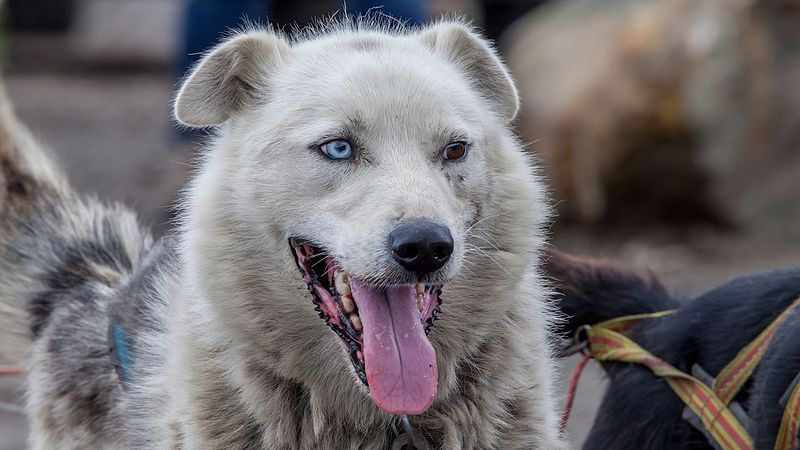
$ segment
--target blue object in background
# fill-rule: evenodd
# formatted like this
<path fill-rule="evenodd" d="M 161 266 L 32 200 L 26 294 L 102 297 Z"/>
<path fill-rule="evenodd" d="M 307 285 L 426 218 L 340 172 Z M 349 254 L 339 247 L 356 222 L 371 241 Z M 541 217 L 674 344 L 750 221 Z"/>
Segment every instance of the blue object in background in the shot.
<path fill-rule="evenodd" d="M 351 14 L 363 14 L 372 8 L 385 14 L 413 25 L 422 23 L 427 18 L 427 0 L 349 0 L 345 2 L 347 8 L 347 12 Z"/>
<path fill-rule="evenodd" d="M 202 54 L 219 41 L 226 31 L 240 26 L 244 20 L 265 21 L 272 11 L 273 0 L 185 0 L 182 46 L 178 70 L 181 76 L 185 75 Z M 421 23 L 427 18 L 427 0 L 348 0 L 341 3 L 341 8 L 352 15 L 364 14 L 371 10 L 380 12 L 413 25 Z"/>
<path fill-rule="evenodd" d="M 270 9 L 271 0 L 186 0 L 184 12 L 183 35 L 180 60 L 179 61 L 179 74 L 184 76 L 205 51 L 218 42 L 224 33 L 241 25 L 244 19 L 259 21 L 264 21 Z"/>

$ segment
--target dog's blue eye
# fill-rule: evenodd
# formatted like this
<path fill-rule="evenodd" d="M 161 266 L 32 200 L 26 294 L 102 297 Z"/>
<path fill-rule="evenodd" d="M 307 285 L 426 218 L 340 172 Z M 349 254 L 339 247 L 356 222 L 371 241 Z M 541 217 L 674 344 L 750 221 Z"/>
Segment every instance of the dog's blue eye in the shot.
<path fill-rule="evenodd" d="M 467 155 L 468 145 L 463 142 L 454 142 L 447 145 L 443 150 L 442 156 L 444 160 L 458 160 L 462 159 Z"/>
<path fill-rule="evenodd" d="M 351 144 L 344 140 L 334 140 L 321 145 L 320 149 L 324 155 L 333 160 L 341 160 L 350 159 L 353 154 Z"/>

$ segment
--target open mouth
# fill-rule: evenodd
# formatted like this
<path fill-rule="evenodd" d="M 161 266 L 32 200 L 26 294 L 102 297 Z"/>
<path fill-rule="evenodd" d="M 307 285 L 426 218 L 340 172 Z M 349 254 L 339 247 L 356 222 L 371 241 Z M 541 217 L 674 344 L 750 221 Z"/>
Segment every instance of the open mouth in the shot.
<path fill-rule="evenodd" d="M 293 238 L 289 242 L 299 268 L 311 294 L 316 310 L 324 321 L 342 340 L 358 377 L 367 386 L 374 401 L 382 411 L 392 414 L 420 414 L 429 408 L 435 396 L 438 376 L 435 353 L 426 336 L 440 313 L 442 285 L 403 285 L 379 287 L 369 285 L 343 271 L 332 257 L 320 247 L 305 240 Z"/>

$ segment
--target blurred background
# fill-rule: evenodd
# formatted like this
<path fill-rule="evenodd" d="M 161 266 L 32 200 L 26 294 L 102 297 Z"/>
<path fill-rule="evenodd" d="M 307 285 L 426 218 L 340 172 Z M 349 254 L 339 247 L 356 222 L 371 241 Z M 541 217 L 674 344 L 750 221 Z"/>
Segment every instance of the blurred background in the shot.
<path fill-rule="evenodd" d="M 656 273 L 674 293 L 687 298 L 737 275 L 800 263 L 800 0 L 390 0 L 346 2 L 349 14 L 373 10 L 416 24 L 442 14 L 457 13 L 471 18 L 494 40 L 517 80 L 524 106 L 515 126 L 527 149 L 540 160 L 560 212 L 551 229 L 554 245 L 569 252 L 618 259 Z M 170 117 L 170 102 L 177 81 L 203 50 L 244 19 L 273 22 L 288 31 L 345 8 L 338 0 L 7 0 L 1 13 L 0 61 L 9 93 L 22 119 L 42 142 L 54 150 L 78 190 L 132 205 L 159 235 L 169 230 L 173 203 L 188 174 L 203 135 L 178 133 Z M 0 376 L 0 450 L 23 450 L 26 428 L 20 409 L 20 379 Z M 596 366 L 583 378 L 569 426 L 570 437 L 576 449 L 587 432 L 603 390 L 603 378 Z M 567 360 L 563 368 L 562 381 L 565 385 L 575 361 Z"/>

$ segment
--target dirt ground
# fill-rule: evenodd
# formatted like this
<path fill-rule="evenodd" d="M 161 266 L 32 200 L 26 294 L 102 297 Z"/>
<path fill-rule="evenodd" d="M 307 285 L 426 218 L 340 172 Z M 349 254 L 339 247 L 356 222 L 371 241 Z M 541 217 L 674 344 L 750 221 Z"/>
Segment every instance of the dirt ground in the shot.
<path fill-rule="evenodd" d="M 165 71 L 123 74 L 112 71 L 89 73 L 82 71 L 63 70 L 55 73 L 35 71 L 11 73 L 6 79 L 9 91 L 23 120 L 28 123 L 38 137 L 55 151 L 76 187 L 81 191 L 112 201 L 122 200 L 139 211 L 144 221 L 162 232 L 169 227 L 169 207 L 186 175 L 192 146 L 176 139 L 168 114 L 174 79 Z M 761 235 L 747 230 L 721 235 L 700 231 L 626 230 L 561 229 L 556 225 L 554 239 L 556 246 L 577 253 L 622 259 L 638 267 L 646 267 L 659 275 L 674 292 L 690 296 L 739 274 L 796 264 L 800 259 L 798 240 L 782 236 Z M 14 405 L 20 405 L 19 380 L 0 378 L 0 450 L 18 450 L 24 448 L 25 421 Z M 578 448 L 587 432 L 603 390 L 603 378 L 595 366 L 591 366 L 582 381 L 569 428 L 574 447 Z M 562 384 L 566 384 L 575 361 L 566 361 L 561 376 Z M 799 202 L 786 207 L 798 209 Z"/>

